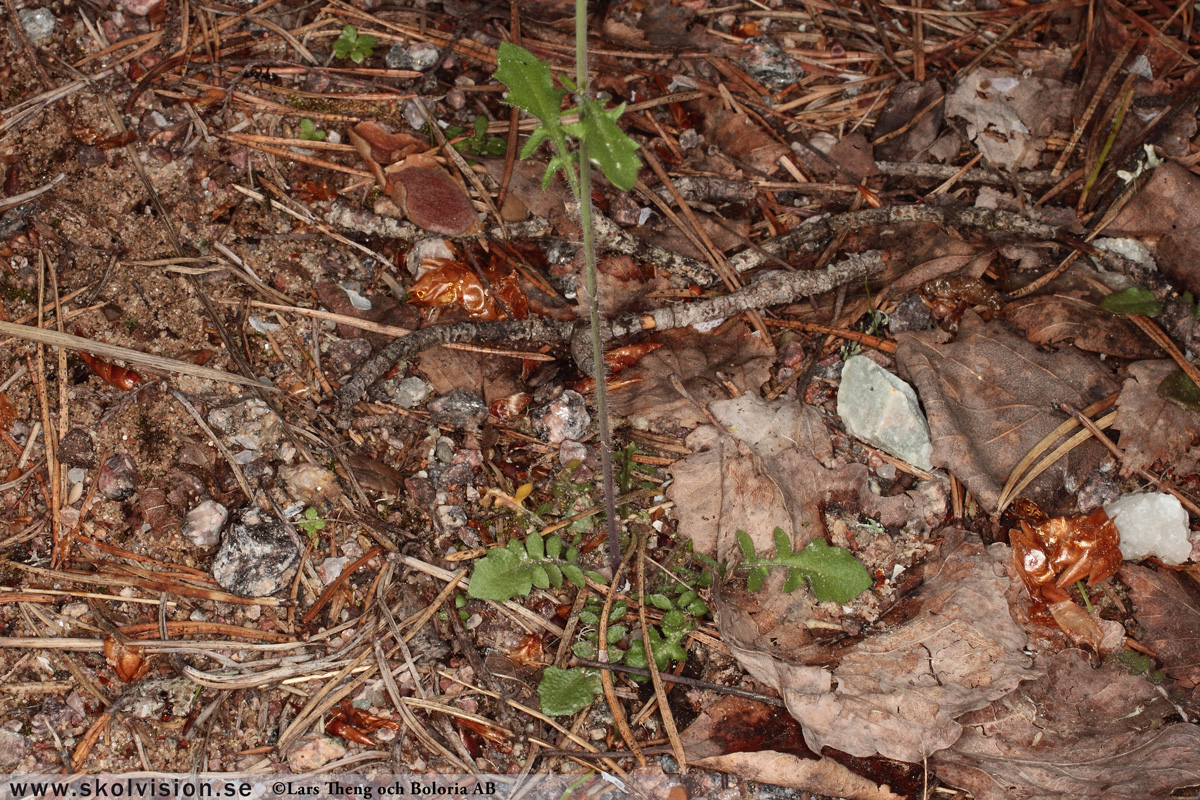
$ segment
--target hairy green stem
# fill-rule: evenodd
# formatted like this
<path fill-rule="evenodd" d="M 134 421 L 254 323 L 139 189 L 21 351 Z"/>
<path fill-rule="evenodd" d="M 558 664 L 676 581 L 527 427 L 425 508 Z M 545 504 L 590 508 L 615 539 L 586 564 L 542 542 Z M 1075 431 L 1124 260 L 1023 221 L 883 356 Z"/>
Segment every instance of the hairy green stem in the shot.
<path fill-rule="evenodd" d="M 585 136 L 579 143 L 579 189 L 578 194 L 583 241 L 593 355 L 593 375 L 595 386 L 599 433 L 603 492 L 608 530 L 610 557 L 614 578 L 620 561 L 620 548 L 612 470 L 611 441 L 607 404 L 606 377 L 601 340 L 595 243 L 593 230 L 588 143 Z M 588 91 L 587 0 L 575 0 L 576 76 L 576 82 L 580 97 L 580 113 L 585 114 L 583 99 Z"/>

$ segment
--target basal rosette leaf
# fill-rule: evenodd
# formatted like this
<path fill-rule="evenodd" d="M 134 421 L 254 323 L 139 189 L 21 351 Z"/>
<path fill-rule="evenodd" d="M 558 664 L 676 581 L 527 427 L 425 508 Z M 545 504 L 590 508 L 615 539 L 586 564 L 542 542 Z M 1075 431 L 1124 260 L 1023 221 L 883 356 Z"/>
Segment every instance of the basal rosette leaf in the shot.
<path fill-rule="evenodd" d="M 601 690 L 599 675 L 595 670 L 579 669 L 567 669 L 551 666 L 544 671 L 538 690 L 542 711 L 549 716 L 564 716 L 573 715 L 590 705 Z"/>
<path fill-rule="evenodd" d="M 873 582 L 864 565 L 845 549 L 828 545 L 820 538 L 810 543 L 805 549 L 791 557 L 787 562 L 803 572 L 818 599 L 823 602 L 830 601 L 843 604 L 849 602 L 872 586 Z"/>
<path fill-rule="evenodd" d="M 527 595 L 533 587 L 533 573 L 530 565 L 523 555 L 523 549 L 520 555 L 507 548 L 492 548 L 487 555 L 476 563 L 468 587 L 468 595 L 473 598 L 491 600 L 502 602 L 517 596 Z"/>
<path fill-rule="evenodd" d="M 1133 286 L 1111 294 L 1103 298 L 1100 303 L 1101 308 L 1114 314 L 1129 315 L 1135 314 L 1153 317 L 1162 313 L 1163 306 L 1149 289 L 1137 286 Z"/>

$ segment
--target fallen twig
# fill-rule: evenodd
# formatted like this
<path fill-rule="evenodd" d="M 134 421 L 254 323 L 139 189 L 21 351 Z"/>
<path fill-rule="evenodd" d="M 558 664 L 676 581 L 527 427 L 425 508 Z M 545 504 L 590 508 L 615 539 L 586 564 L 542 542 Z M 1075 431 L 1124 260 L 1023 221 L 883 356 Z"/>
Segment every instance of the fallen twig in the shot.
<path fill-rule="evenodd" d="M 651 329 L 667 330 L 734 316 L 746 310 L 790 303 L 804 296 L 819 294 L 856 281 L 883 269 L 881 253 L 873 251 L 852 256 L 822 272 L 771 272 L 735 293 L 706 301 L 664 308 L 647 314 L 629 316 L 607 324 L 603 337 L 608 340 Z M 391 342 L 364 364 L 337 394 L 336 421 L 343 429 L 350 426 L 352 408 L 364 395 L 368 387 L 395 365 L 435 345 L 451 342 L 533 340 L 553 344 L 569 343 L 578 363 L 586 370 L 590 360 L 590 339 L 586 324 L 539 318 L 535 319 L 492 322 L 467 322 L 424 329 Z"/>

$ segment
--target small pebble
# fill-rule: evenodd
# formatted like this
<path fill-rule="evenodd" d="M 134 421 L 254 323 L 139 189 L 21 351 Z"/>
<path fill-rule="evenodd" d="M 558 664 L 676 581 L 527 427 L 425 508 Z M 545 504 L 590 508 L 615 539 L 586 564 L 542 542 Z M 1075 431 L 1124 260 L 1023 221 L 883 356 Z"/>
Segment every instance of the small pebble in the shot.
<path fill-rule="evenodd" d="M 583 396 L 572 390 L 566 390 L 547 404 L 532 411 L 530 415 L 534 432 L 539 438 L 551 444 L 559 444 L 567 440 L 579 440 L 585 436 L 591 421 Z"/>
<path fill-rule="evenodd" d="M 136 466 L 131 457 L 124 453 L 120 453 L 105 461 L 101 469 L 98 481 L 98 490 L 107 500 L 122 501 L 127 499 L 135 492 L 138 482 Z"/>
<path fill-rule="evenodd" d="M 487 419 L 488 408 L 478 396 L 465 390 L 458 390 L 449 394 L 430 401 L 427 407 L 433 421 L 459 429 L 475 430 Z"/>
<path fill-rule="evenodd" d="M 264 597 L 273 594 L 284 586 L 284 574 L 299 560 L 300 550 L 298 537 L 284 524 L 254 506 L 237 511 L 212 566 L 212 575 L 221 587 L 242 597 Z"/>
<path fill-rule="evenodd" d="M 415 42 L 409 45 L 398 42 L 389 49 L 385 59 L 387 66 L 392 69 L 403 69 L 424 72 L 432 68 L 438 63 L 440 56 L 438 49 L 427 42 Z"/>
<path fill-rule="evenodd" d="M 301 464 L 294 466 L 284 466 L 279 469 L 279 476 L 283 480 L 289 495 L 293 500 L 308 506 L 323 506 L 342 493 L 335 474 L 326 468 L 310 464 Z"/>
<path fill-rule="evenodd" d="M 24 9 L 17 12 L 18 19 L 27 36 L 32 43 L 36 44 L 51 37 L 57 21 L 52 12 L 44 7 L 36 9 Z"/>
<path fill-rule="evenodd" d="M 59 460 L 73 467 L 92 468 L 95 464 L 94 447 L 90 436 L 83 428 L 73 427 L 61 438 L 58 446 L 57 453 Z"/>
<path fill-rule="evenodd" d="M 347 748 L 337 740 L 324 735 L 317 734 L 308 737 L 300 741 L 298 745 L 288 753 L 287 762 L 290 769 L 295 773 L 301 773 L 310 772 L 333 760 L 340 758 L 346 754 Z"/>
<path fill-rule="evenodd" d="M 441 533 L 453 533 L 466 526 L 468 522 L 467 514 L 460 506 L 452 505 L 441 505 L 435 510 L 434 519 L 435 526 Z"/>
<path fill-rule="evenodd" d="M 228 518 L 228 511 L 222 504 L 210 499 L 200 503 L 186 515 L 182 532 L 196 547 L 209 548 L 218 544 L 220 531 Z"/>
<path fill-rule="evenodd" d="M 251 398 L 232 405 L 214 409 L 209 412 L 208 419 L 209 424 L 229 437 L 229 443 L 239 449 L 263 452 L 276 445 L 285 438 L 282 421 L 266 403 L 256 398 Z"/>

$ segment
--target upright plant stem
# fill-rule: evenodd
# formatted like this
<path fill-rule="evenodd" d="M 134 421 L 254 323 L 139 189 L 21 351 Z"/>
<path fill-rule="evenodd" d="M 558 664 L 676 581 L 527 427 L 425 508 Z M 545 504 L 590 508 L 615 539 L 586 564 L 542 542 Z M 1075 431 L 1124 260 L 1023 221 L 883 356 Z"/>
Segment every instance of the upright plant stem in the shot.
<path fill-rule="evenodd" d="M 610 430 L 607 403 L 606 378 L 600 334 L 600 322 L 596 257 L 591 211 L 590 166 L 587 139 L 582 137 L 579 146 L 579 200 L 593 350 L 593 376 L 595 384 L 605 511 L 607 519 L 611 565 L 615 577 L 620 561 L 620 547 L 615 505 L 615 491 L 613 483 Z M 576 83 L 581 96 L 581 113 L 587 113 L 583 110 L 582 98 L 588 91 L 587 0 L 575 0 L 576 76 Z"/>

